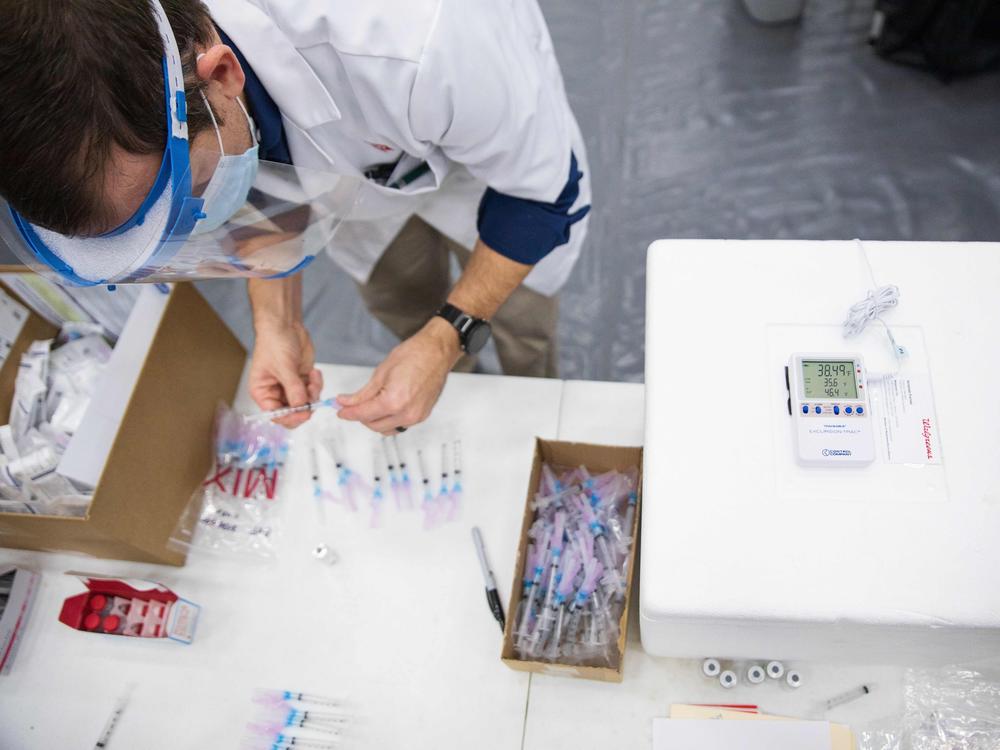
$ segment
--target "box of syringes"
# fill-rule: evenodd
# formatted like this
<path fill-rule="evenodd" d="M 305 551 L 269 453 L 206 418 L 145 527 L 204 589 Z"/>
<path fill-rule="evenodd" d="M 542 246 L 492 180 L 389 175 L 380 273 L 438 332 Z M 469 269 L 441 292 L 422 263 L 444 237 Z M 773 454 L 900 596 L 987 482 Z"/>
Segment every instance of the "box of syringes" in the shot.
<path fill-rule="evenodd" d="M 536 672 L 617 683 L 621 681 L 633 583 L 637 561 L 639 522 L 641 508 L 643 451 L 641 447 L 609 446 L 548 440 L 536 438 L 533 462 L 526 498 L 504 635 L 501 659 L 510 668 L 521 671 Z M 629 542 L 619 591 L 612 596 L 617 596 L 616 609 L 623 604 L 621 615 L 617 623 L 617 638 L 608 644 L 608 659 L 578 660 L 574 663 L 560 663 L 560 658 L 532 658 L 519 647 L 524 621 L 520 616 L 528 582 L 524 581 L 526 559 L 532 544 L 530 533 L 535 522 L 538 494 L 544 466 L 574 467 L 593 475 L 615 472 L 634 473 L 629 500 L 634 507 L 628 529 L 618 529 Z M 610 531 L 592 524 L 590 528 L 595 537 Z"/>

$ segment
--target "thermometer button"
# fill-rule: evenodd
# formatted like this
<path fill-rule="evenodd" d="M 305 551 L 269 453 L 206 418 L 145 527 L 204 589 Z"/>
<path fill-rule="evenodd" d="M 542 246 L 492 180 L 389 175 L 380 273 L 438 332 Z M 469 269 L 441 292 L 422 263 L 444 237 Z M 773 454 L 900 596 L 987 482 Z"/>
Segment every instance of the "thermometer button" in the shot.
<path fill-rule="evenodd" d="M 816 406 L 815 406 L 814 410 L 817 415 L 822 413 L 822 407 L 818 405 Z"/>
<path fill-rule="evenodd" d="M 802 413 L 804 414 L 808 414 L 809 412 L 809 407 L 807 404 L 803 404 L 802 407 Z"/>
<path fill-rule="evenodd" d="M 839 405 L 834 405 L 833 408 L 833 412 L 836 416 L 840 414 L 840 409 Z"/>
<path fill-rule="evenodd" d="M 856 413 L 861 416 L 864 412 L 864 409 L 861 405 L 856 408 Z"/>
<path fill-rule="evenodd" d="M 845 409 L 846 414 L 852 414 L 853 410 L 854 409 L 850 406 L 846 406 Z"/>

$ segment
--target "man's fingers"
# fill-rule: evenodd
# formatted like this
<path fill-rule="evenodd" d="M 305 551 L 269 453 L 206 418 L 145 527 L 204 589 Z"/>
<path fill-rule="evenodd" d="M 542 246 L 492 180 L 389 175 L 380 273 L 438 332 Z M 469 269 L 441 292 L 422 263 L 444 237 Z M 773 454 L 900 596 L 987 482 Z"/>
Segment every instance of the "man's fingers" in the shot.
<path fill-rule="evenodd" d="M 268 394 L 263 396 L 259 395 L 252 395 L 253 400 L 262 411 L 270 411 L 275 409 L 282 408 L 285 404 L 279 399 L 272 395 Z"/>
<path fill-rule="evenodd" d="M 310 402 L 314 402 L 319 400 L 323 389 L 323 377 L 321 372 L 317 369 L 313 369 L 309 374 L 307 389 Z"/>
<path fill-rule="evenodd" d="M 404 426 L 400 417 L 396 415 L 392 415 L 373 421 L 367 422 L 363 422 L 364 426 L 376 432 L 387 436 L 397 434 L 396 427 Z"/>
<path fill-rule="evenodd" d="M 312 413 L 308 412 L 305 412 L 297 414 L 289 415 L 273 422 L 287 429 L 294 429 L 300 426 L 310 419 Z"/>
<path fill-rule="evenodd" d="M 293 371 L 288 371 L 278 375 L 286 397 L 288 406 L 300 406 L 309 402 L 309 394 L 306 383 L 303 381 L 302 376 Z"/>
<path fill-rule="evenodd" d="M 351 407 L 355 406 L 371 399 L 378 395 L 382 387 L 382 380 L 376 372 L 368 382 L 359 390 L 352 394 L 344 394 L 338 395 L 337 400 L 342 406 Z"/>
<path fill-rule="evenodd" d="M 282 399 L 282 390 L 276 386 L 263 389 L 254 389 L 250 394 L 253 400 L 262 411 L 268 411 L 282 407 L 286 405 Z"/>
<path fill-rule="evenodd" d="M 338 413 L 340 418 L 350 421 L 359 421 L 365 424 L 389 417 L 396 413 L 397 409 L 395 404 L 391 402 L 386 393 L 383 392 L 372 398 L 355 406 L 343 406 Z"/>

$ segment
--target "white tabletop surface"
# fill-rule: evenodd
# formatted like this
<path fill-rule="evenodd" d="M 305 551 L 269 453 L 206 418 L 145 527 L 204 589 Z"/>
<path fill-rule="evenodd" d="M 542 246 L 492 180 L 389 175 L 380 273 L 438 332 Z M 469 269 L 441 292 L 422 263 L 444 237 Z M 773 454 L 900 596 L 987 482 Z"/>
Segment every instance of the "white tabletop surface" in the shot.
<path fill-rule="evenodd" d="M 431 422 L 403 436 L 414 447 L 450 434 L 463 439 L 466 497 L 461 520 L 449 526 L 424 532 L 417 514 L 388 513 L 382 529 L 368 529 L 367 514 L 327 508 L 325 526 L 318 521 L 301 456 L 293 452 L 279 561 L 250 565 L 194 554 L 184 569 L 0 549 L 0 561 L 32 565 L 45 573 L 34 615 L 11 675 L 0 678 L 0 748 L 91 748 L 125 683 L 135 682 L 132 698 L 108 749 L 238 748 L 256 711 L 249 697 L 254 687 L 286 688 L 345 698 L 357 722 L 347 746 L 365 748 L 521 748 L 650 747 L 651 718 L 666 715 L 671 702 L 759 703 L 762 708 L 791 715 L 817 716 L 817 702 L 863 682 L 876 683 L 876 693 L 831 715 L 835 720 L 863 722 L 895 712 L 899 699 L 899 670 L 801 665 L 806 687 L 793 693 L 773 685 L 724 691 L 701 679 L 697 662 L 647 657 L 640 648 L 634 614 L 622 685 L 516 673 L 499 662 L 500 632 L 487 609 L 469 535 L 473 523 L 481 527 L 505 604 L 508 596 L 534 436 L 635 446 L 643 441 L 643 386 L 457 375 L 452 376 Z M 61 573 L 71 569 L 159 580 L 204 608 L 192 646 L 78 633 L 56 621 L 63 598 L 81 591 L 77 581 Z M 327 394 L 352 389 L 366 380 L 366 369 L 326 366 Z M 341 433 L 352 457 L 366 455 L 371 441 L 363 430 L 350 426 Z M 330 542 L 343 559 L 328 569 L 310 558 L 309 549 L 319 540 Z"/>
<path fill-rule="evenodd" d="M 508 596 L 535 436 L 553 438 L 557 435 L 561 381 L 463 375 L 451 377 L 436 411 L 429 423 L 403 437 L 416 447 L 423 432 L 461 437 L 466 498 L 460 521 L 425 532 L 419 512 L 403 514 L 388 510 L 382 529 L 368 528 L 368 514 L 327 508 L 326 526 L 319 525 L 302 452 L 293 450 L 278 561 L 267 564 L 242 564 L 194 554 L 182 569 L 7 550 L 0 551 L 0 560 L 21 562 L 44 571 L 34 616 L 11 675 L 0 678 L 0 748 L 91 748 L 125 683 L 133 680 L 137 688 L 108 749 L 240 748 L 245 726 L 256 714 L 249 695 L 254 687 L 280 688 L 345 698 L 357 719 L 350 746 L 366 748 L 520 747 L 529 677 L 500 663 L 501 632 L 488 611 L 470 532 L 471 525 L 480 525 L 504 601 Z M 194 642 L 190 645 L 79 633 L 56 621 L 63 599 L 82 590 L 66 569 L 156 579 L 204 608 Z M 368 372 L 360 368 L 324 367 L 327 396 L 355 389 L 365 382 Z M 371 437 L 365 429 L 351 424 L 342 433 L 350 455 L 370 456 Z M 310 549 L 325 540 L 341 554 L 341 563 L 328 568 L 311 558 Z"/>

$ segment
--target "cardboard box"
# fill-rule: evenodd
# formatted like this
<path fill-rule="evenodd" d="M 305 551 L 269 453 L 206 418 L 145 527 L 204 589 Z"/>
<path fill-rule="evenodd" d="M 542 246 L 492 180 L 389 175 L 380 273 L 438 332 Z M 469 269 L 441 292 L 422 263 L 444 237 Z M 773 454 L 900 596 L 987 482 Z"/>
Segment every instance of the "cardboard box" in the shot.
<path fill-rule="evenodd" d="M 0 513 L 0 546 L 40 550 L 81 552 L 98 557 L 183 566 L 187 553 L 167 548 L 167 542 L 192 494 L 206 476 L 212 461 L 212 428 L 218 402 L 232 403 L 246 360 L 246 351 L 192 285 L 176 284 L 161 300 L 151 299 L 152 313 L 139 321 L 133 313 L 121 335 L 90 409 L 63 460 L 74 450 L 79 471 L 89 468 L 97 483 L 86 518 Z M 33 312 L 0 371 L 0 425 L 8 421 L 16 371 L 21 355 L 34 340 L 54 337 L 57 329 Z M 161 293 L 151 286 L 142 290 L 147 296 Z"/>
<path fill-rule="evenodd" d="M 620 447 L 537 439 L 527 494 L 506 622 L 501 660 L 509 667 L 519 671 L 535 672 L 617 683 L 621 682 L 633 581 L 636 568 L 639 519 L 641 514 L 642 466 L 642 447 Z M 620 620 L 617 658 L 612 666 L 581 666 L 519 659 L 515 649 L 512 631 L 517 627 L 516 616 L 522 597 L 522 577 L 528 544 L 528 532 L 536 516 L 531 505 L 538 488 L 543 463 L 567 466 L 584 466 L 594 474 L 615 470 L 621 471 L 638 466 L 639 474 L 637 491 L 638 497 L 633 527 L 629 532 L 636 541 L 631 547 L 625 595 L 625 606 Z"/>

